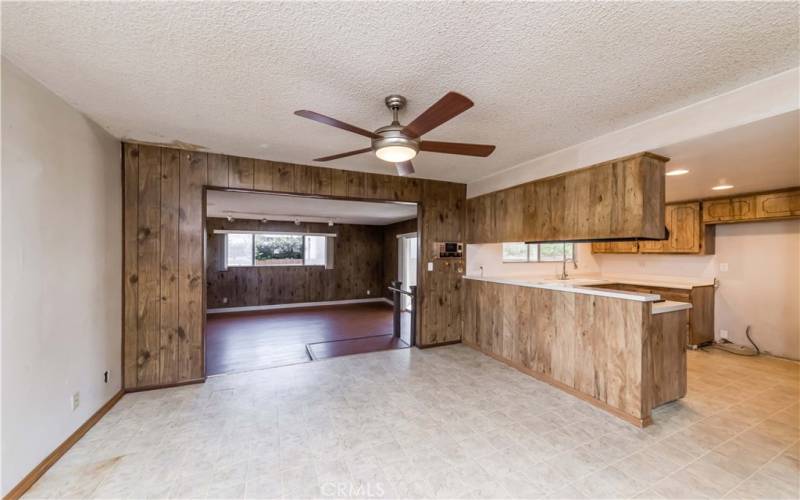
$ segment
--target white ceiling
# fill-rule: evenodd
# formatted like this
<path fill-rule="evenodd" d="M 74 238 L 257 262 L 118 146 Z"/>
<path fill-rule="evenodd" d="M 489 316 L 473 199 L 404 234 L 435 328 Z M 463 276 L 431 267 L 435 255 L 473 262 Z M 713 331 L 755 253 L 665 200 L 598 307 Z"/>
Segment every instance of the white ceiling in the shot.
<path fill-rule="evenodd" d="M 232 217 L 238 219 L 254 219 L 259 220 L 264 218 L 275 221 L 329 222 L 345 224 L 386 225 L 416 217 L 417 207 L 412 203 L 377 203 L 322 199 L 316 198 L 285 195 L 275 195 L 207 190 L 207 217 Z"/>
<path fill-rule="evenodd" d="M 371 130 L 390 121 L 382 97 L 402 92 L 410 101 L 400 120 L 406 123 L 451 89 L 473 98 L 476 106 L 428 135 L 427 139 L 497 144 L 495 154 L 485 159 L 423 153 L 415 162 L 418 177 L 466 182 L 794 67 L 798 60 L 798 4 L 749 2 L 531 3 L 481 2 L 2 2 L 2 53 L 9 59 L 116 136 L 144 141 L 192 143 L 211 151 L 309 164 L 313 158 L 368 146 L 365 138 L 293 116 L 294 109 L 311 109 Z M 393 167 L 368 154 L 325 164 L 341 168 L 393 174 Z"/>
<path fill-rule="evenodd" d="M 800 111 L 794 111 L 676 144 L 654 151 L 671 158 L 666 170 L 689 169 L 689 174 L 666 177 L 666 195 L 668 201 L 699 199 L 732 194 L 761 191 L 800 185 Z M 715 191 L 710 188 L 720 184 L 732 184 L 734 188 L 723 191 Z"/>

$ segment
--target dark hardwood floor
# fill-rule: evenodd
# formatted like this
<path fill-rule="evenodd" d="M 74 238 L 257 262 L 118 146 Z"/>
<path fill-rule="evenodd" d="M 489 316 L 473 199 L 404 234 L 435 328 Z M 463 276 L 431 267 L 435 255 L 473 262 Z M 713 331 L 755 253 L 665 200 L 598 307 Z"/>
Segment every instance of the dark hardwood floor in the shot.
<path fill-rule="evenodd" d="M 238 313 L 207 314 L 206 358 L 208 375 L 236 372 L 307 362 L 311 360 L 306 347 L 309 343 L 317 359 L 357 353 L 407 347 L 407 343 L 392 339 L 392 306 L 378 302 L 359 304 Z M 404 314 L 403 329 L 403 340 L 408 341 L 408 314 Z"/>

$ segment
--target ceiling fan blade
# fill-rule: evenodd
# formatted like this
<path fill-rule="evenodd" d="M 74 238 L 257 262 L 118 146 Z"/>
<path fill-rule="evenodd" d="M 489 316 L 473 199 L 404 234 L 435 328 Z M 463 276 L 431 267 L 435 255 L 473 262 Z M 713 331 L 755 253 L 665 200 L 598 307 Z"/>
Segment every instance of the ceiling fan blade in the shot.
<path fill-rule="evenodd" d="M 420 146 L 421 151 L 472 156 L 487 157 L 495 150 L 495 145 L 488 145 L 461 143 L 430 141 L 421 141 Z"/>
<path fill-rule="evenodd" d="M 403 129 L 403 133 L 414 138 L 419 137 L 449 120 L 470 108 L 475 104 L 472 101 L 463 95 L 451 91 L 425 111 Z"/>
<path fill-rule="evenodd" d="M 371 151 L 373 148 L 363 148 L 365 149 L 356 150 L 338 154 L 325 157 L 318 158 L 313 161 L 324 162 L 355 155 L 360 154 Z"/>
<path fill-rule="evenodd" d="M 293 114 L 306 118 L 328 125 L 355 133 L 373 139 L 379 138 L 379 136 L 372 132 L 346 123 L 327 116 L 312 111 L 304 110 L 298 110 Z"/>
<path fill-rule="evenodd" d="M 415 171 L 413 165 L 411 161 L 407 161 L 405 162 L 395 163 L 399 176 L 406 176 L 414 173 Z"/>

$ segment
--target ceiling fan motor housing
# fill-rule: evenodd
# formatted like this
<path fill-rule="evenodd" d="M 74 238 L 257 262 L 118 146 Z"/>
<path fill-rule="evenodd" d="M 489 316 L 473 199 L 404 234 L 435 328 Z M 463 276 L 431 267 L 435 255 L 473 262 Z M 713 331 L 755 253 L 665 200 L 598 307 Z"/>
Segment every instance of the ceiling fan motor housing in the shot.
<path fill-rule="evenodd" d="M 419 153 L 420 145 L 420 140 L 415 138 L 410 138 L 402 132 L 404 126 L 395 123 L 378 129 L 374 132 L 381 137 L 372 140 L 372 148 L 376 151 L 381 148 L 397 146 L 410 148 Z"/>

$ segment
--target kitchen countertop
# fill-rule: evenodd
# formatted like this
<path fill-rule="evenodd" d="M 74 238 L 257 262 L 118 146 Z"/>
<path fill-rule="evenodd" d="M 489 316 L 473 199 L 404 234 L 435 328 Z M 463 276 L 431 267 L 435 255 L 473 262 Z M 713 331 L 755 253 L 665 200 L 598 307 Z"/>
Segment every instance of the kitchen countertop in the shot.
<path fill-rule="evenodd" d="M 661 301 L 660 295 L 613 290 L 601 288 L 595 288 L 591 286 L 623 282 L 617 279 L 583 278 L 571 278 L 567 280 L 560 280 L 552 278 L 512 276 L 501 277 L 487 276 L 465 275 L 464 279 L 483 281 L 520 286 L 553 290 L 565 292 L 608 297 L 643 302 L 653 302 L 651 310 L 652 314 L 658 314 L 686 309 L 690 309 L 692 305 L 688 303 L 672 301 Z M 663 286 L 651 284 L 649 286 Z M 634 284 L 643 284 L 638 281 Z"/>

